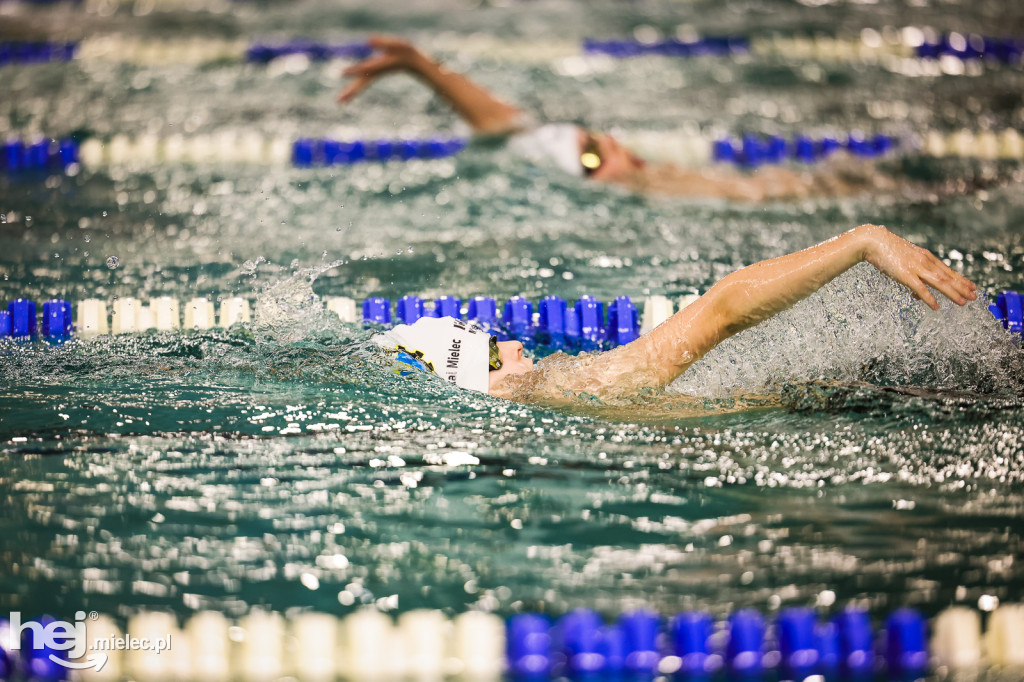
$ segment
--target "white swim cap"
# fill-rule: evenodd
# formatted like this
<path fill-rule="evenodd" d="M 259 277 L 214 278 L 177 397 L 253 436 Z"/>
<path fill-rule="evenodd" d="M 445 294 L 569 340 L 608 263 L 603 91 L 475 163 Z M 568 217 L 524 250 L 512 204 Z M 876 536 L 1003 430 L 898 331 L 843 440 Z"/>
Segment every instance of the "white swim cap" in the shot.
<path fill-rule="evenodd" d="M 571 124 L 547 124 L 529 131 L 515 135 L 508 142 L 509 149 L 536 163 L 552 163 L 565 172 L 578 177 L 583 175 L 583 168 L 580 161 L 580 153 L 579 128 Z"/>
<path fill-rule="evenodd" d="M 489 386 L 489 345 L 490 335 L 474 325 L 450 317 L 434 318 L 424 317 L 410 325 L 402 324 L 372 337 L 372 341 L 394 355 L 395 372 L 404 375 L 416 370 L 433 372 L 462 388 L 487 393 Z"/>

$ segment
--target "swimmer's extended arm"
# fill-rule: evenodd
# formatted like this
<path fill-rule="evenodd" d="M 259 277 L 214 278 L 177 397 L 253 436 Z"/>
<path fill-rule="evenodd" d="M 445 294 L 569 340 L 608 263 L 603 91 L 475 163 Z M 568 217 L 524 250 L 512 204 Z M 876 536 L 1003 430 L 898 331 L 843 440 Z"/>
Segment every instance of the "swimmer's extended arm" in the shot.
<path fill-rule="evenodd" d="M 927 250 L 912 244 L 879 226 L 863 225 L 808 249 L 748 266 L 725 277 L 698 300 L 643 337 L 597 359 L 610 361 L 617 367 L 632 366 L 660 385 L 666 385 L 681 374 L 692 364 L 726 338 L 769 318 L 802 300 L 857 263 L 867 261 L 889 277 L 911 289 L 914 295 L 936 310 L 939 305 L 927 287 L 931 286 L 960 306 L 976 298 L 976 285 L 953 271 Z"/>
<path fill-rule="evenodd" d="M 341 92 L 337 98 L 340 103 L 348 102 L 379 77 L 392 72 L 405 72 L 416 76 L 427 83 L 437 94 L 444 98 L 469 125 L 479 134 L 504 134 L 517 131 L 524 123 L 524 115 L 521 110 L 500 100 L 465 77 L 449 70 L 435 62 L 406 41 L 392 36 L 372 36 L 368 43 L 376 52 L 371 57 L 346 69 L 342 74 L 353 79 Z"/>

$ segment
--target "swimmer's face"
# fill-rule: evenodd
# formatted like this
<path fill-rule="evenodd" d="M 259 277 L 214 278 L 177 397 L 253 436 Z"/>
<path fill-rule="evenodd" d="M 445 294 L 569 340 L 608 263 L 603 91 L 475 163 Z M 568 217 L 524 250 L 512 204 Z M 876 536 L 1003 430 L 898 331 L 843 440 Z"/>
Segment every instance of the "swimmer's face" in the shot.
<path fill-rule="evenodd" d="M 632 173 L 644 167 L 644 160 L 634 155 L 611 136 L 603 133 L 593 133 L 583 130 L 579 130 L 580 140 L 581 158 L 587 161 L 590 168 L 587 174 L 592 179 L 600 181 L 615 181 L 624 180 Z M 598 168 L 593 168 L 595 153 L 599 160 Z"/>
<path fill-rule="evenodd" d="M 533 369 L 533 361 L 524 355 L 522 342 L 517 341 L 504 341 L 497 344 L 502 365 L 500 369 L 489 371 L 489 389 L 492 393 L 494 389 L 506 376 L 528 373 Z"/>

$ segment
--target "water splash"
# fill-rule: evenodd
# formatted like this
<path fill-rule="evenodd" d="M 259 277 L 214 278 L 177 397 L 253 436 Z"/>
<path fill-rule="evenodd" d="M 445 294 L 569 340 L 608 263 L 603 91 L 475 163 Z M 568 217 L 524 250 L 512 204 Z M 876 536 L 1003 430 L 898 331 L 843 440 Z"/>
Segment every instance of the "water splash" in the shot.
<path fill-rule="evenodd" d="M 990 314 L 983 299 L 960 308 L 943 299 L 941 311 L 934 312 L 912 299 L 907 291 L 868 266 L 859 266 L 786 312 L 722 343 L 672 384 L 671 390 L 692 395 L 719 398 L 739 393 L 777 393 L 787 384 L 820 380 L 925 386 L 942 389 L 1019 394 L 1024 386 L 1024 356 Z"/>
<path fill-rule="evenodd" d="M 313 284 L 322 273 L 344 264 L 342 260 L 335 261 L 305 268 L 298 267 L 294 262 L 290 274 L 258 288 L 255 302 L 253 328 L 259 337 L 287 344 L 315 337 L 338 330 L 340 323 L 337 317 L 325 310 L 318 295 L 313 292 Z M 265 260 L 261 258 L 242 265 L 242 272 L 248 272 L 255 280 L 257 267 Z M 277 268 L 274 274 L 283 272 L 285 268 Z"/>

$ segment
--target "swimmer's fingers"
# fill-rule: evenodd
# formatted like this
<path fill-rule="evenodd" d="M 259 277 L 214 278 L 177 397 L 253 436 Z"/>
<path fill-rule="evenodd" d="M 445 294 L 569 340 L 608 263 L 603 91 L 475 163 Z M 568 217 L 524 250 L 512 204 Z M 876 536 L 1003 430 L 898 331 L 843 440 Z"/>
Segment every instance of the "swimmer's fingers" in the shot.
<path fill-rule="evenodd" d="M 337 102 L 341 104 L 347 103 L 354 98 L 374 81 L 376 77 L 363 76 L 353 80 L 343 88 L 337 97 Z"/>
<path fill-rule="evenodd" d="M 976 300 L 978 296 L 977 293 L 977 286 L 971 281 L 957 273 L 950 271 L 951 279 L 951 285 L 967 300 Z"/>
<path fill-rule="evenodd" d="M 978 296 L 977 292 L 978 286 L 973 282 L 961 274 L 955 271 L 949 266 L 933 254 L 929 253 L 936 267 L 944 278 L 948 281 L 949 285 L 955 289 L 965 300 L 976 300 Z"/>
<path fill-rule="evenodd" d="M 960 284 L 955 277 L 955 273 L 936 268 L 921 273 L 920 277 L 927 284 L 940 292 L 945 296 L 958 305 L 964 305 L 969 299 L 974 297 L 973 292 L 961 289 Z"/>
<path fill-rule="evenodd" d="M 346 103 L 355 97 L 379 77 L 400 67 L 399 63 L 394 56 L 387 54 L 381 54 L 369 58 L 347 68 L 343 71 L 342 75 L 353 79 L 339 94 L 336 100 L 340 103 Z"/>
<path fill-rule="evenodd" d="M 977 294 L 978 286 L 972 281 L 962 275 L 951 270 L 959 288 L 969 295 L 968 297 L 974 300 L 977 298 Z"/>
<path fill-rule="evenodd" d="M 915 298 L 922 301 L 934 310 L 940 309 L 938 303 L 925 284 L 919 278 L 911 276 L 902 281 L 903 283 L 911 289 Z"/>
<path fill-rule="evenodd" d="M 927 262 L 920 277 L 926 283 L 939 291 L 948 298 L 959 305 L 964 305 L 969 300 L 975 300 L 977 297 L 975 285 L 964 277 L 953 270 L 931 253 L 927 253 Z"/>
<path fill-rule="evenodd" d="M 393 55 L 385 53 L 373 56 L 359 62 L 345 69 L 341 74 L 345 77 L 379 75 L 399 67 L 401 62 Z"/>

